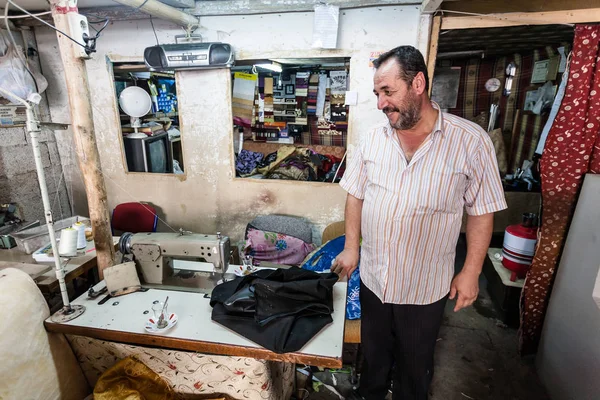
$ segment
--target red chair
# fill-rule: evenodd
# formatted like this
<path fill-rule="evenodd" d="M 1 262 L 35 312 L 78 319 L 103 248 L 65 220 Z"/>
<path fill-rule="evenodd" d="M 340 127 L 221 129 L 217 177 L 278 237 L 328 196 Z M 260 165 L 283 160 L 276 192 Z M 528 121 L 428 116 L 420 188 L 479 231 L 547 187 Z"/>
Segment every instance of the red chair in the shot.
<path fill-rule="evenodd" d="M 113 211 L 111 224 L 113 233 L 116 230 L 123 232 L 139 233 L 140 232 L 156 232 L 158 217 L 155 208 L 150 205 L 136 202 L 118 204 Z"/>

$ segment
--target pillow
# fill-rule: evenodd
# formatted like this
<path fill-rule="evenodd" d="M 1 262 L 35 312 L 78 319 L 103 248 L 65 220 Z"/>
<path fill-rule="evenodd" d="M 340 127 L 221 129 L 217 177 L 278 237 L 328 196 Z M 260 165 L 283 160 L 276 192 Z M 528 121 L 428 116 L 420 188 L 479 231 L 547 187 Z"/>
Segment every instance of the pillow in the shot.
<path fill-rule="evenodd" d="M 314 245 L 307 243 L 300 239 L 288 235 L 251 228 L 247 230 L 247 236 L 245 248 L 245 253 L 251 255 L 255 260 L 272 262 L 278 264 L 294 265 L 295 266 L 299 265 L 314 248 Z"/>

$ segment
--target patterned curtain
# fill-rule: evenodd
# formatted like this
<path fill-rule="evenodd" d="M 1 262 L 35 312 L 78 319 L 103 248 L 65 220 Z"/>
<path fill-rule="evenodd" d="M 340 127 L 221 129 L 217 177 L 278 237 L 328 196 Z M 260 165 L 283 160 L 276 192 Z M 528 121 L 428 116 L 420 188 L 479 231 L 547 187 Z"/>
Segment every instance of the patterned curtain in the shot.
<path fill-rule="evenodd" d="M 536 352 L 540 336 L 554 277 L 583 178 L 586 173 L 600 173 L 600 67 L 598 67 L 600 38 L 600 25 L 578 25 L 576 28 L 567 87 L 561 107 L 548 136 L 540 165 L 541 171 L 543 212 L 541 222 L 541 234 L 532 267 L 527 276 L 521 299 L 521 354 L 531 354 Z"/>

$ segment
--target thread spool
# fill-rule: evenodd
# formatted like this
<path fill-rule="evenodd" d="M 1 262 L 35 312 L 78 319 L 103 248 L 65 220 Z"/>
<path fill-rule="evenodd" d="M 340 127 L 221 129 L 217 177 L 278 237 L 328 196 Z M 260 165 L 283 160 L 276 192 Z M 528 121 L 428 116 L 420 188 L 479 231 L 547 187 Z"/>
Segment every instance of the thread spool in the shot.
<path fill-rule="evenodd" d="M 77 249 L 82 249 L 86 248 L 87 243 L 86 241 L 85 230 L 85 226 L 82 222 L 78 222 L 73 225 L 74 230 L 75 229 L 76 229 L 78 234 L 77 239 Z"/>
<path fill-rule="evenodd" d="M 77 251 L 77 245 L 78 231 L 73 228 L 66 228 L 61 231 L 61 236 L 59 246 L 59 255 L 64 256 L 71 257 L 76 255 Z"/>

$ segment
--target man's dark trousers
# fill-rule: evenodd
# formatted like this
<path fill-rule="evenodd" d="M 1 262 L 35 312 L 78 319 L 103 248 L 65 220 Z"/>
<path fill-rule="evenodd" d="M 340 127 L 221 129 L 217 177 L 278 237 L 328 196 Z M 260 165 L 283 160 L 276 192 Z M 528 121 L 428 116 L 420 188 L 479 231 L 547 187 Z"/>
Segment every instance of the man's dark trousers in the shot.
<path fill-rule="evenodd" d="M 366 400 L 383 400 L 388 392 L 390 373 L 394 367 L 393 380 L 393 400 L 426 400 L 433 373 L 433 355 L 448 295 L 434 303 L 427 305 L 401 305 L 384 303 L 361 282 L 360 294 L 361 308 L 361 338 L 363 355 L 364 357 L 359 392 Z"/>

